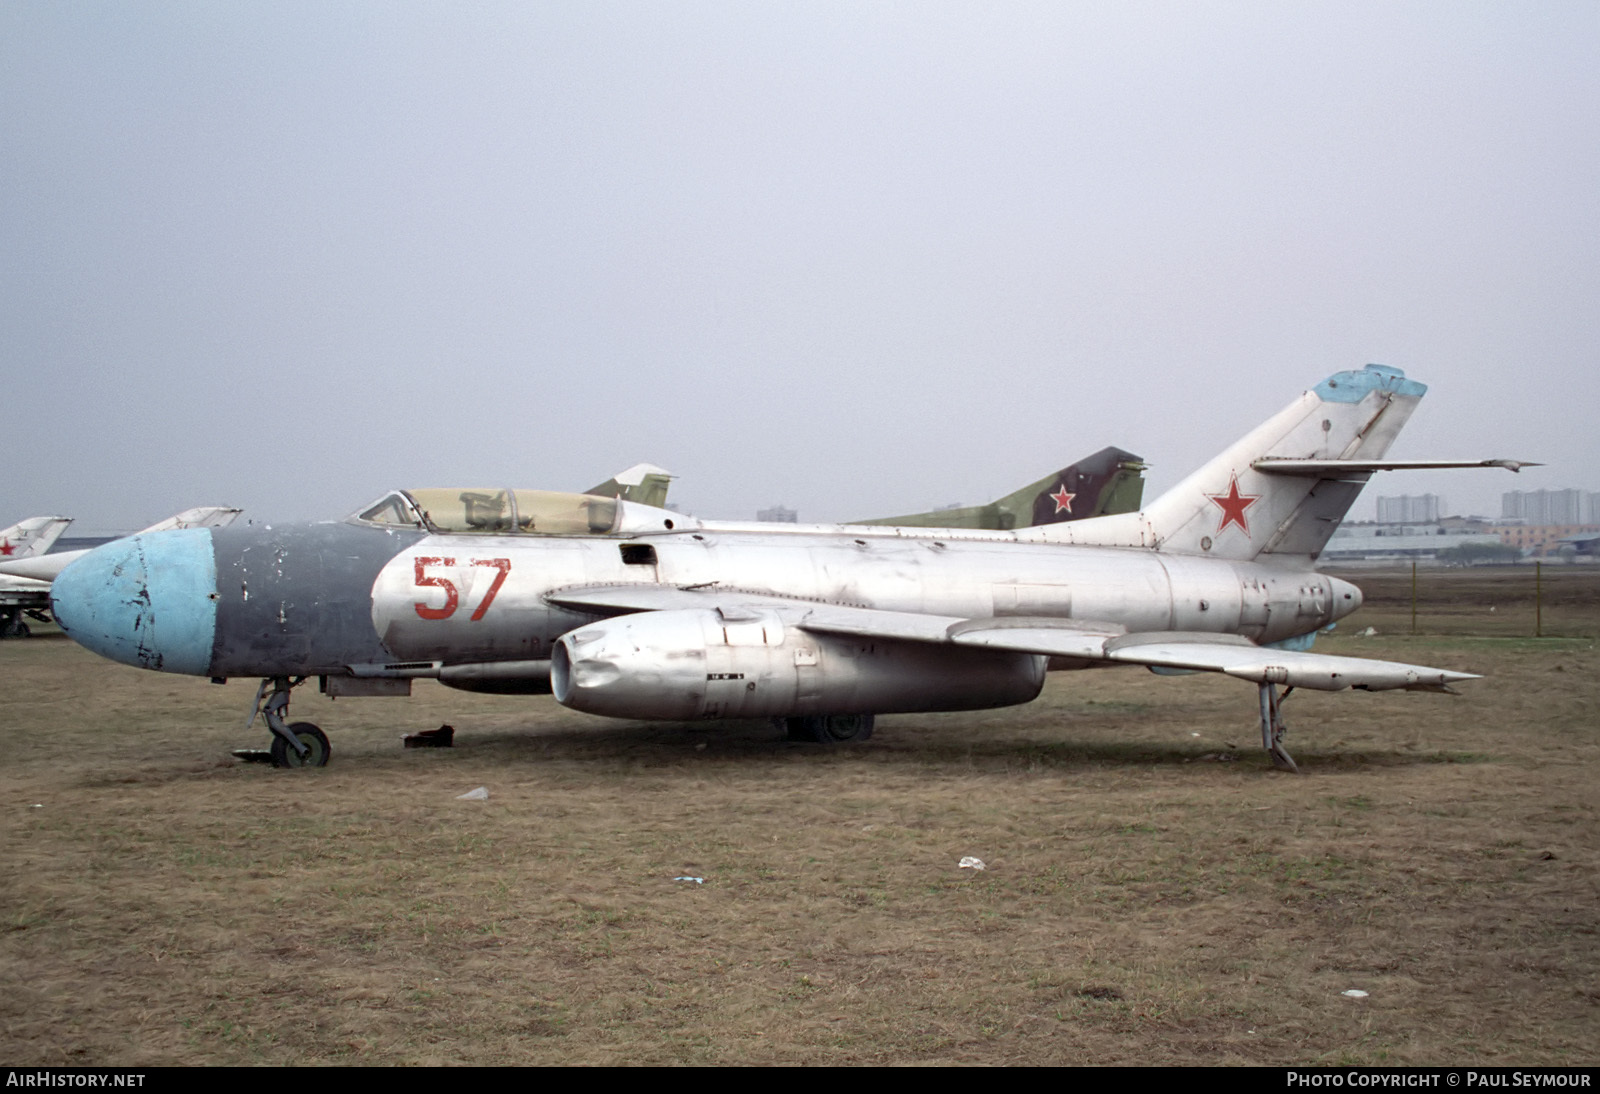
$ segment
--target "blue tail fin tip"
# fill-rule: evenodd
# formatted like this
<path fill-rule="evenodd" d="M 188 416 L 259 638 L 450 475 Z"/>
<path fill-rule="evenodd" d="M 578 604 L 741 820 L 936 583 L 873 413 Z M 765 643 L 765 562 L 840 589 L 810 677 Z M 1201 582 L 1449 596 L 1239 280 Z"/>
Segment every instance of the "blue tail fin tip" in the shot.
<path fill-rule="evenodd" d="M 1377 364 L 1369 364 L 1361 371 L 1345 371 L 1337 373 L 1318 384 L 1313 390 L 1325 402 L 1359 402 L 1373 391 L 1379 390 L 1420 397 L 1427 391 L 1427 385 L 1406 378 L 1404 372 L 1398 368 Z"/>

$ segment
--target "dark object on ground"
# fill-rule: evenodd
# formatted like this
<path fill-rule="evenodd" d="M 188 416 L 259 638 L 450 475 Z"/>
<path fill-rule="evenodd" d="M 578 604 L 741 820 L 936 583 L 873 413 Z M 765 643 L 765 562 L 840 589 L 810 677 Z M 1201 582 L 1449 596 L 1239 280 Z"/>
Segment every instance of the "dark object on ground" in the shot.
<path fill-rule="evenodd" d="M 405 735 L 403 739 L 405 748 L 448 748 L 453 747 L 453 726 L 446 723 L 435 730 L 425 731 Z"/>

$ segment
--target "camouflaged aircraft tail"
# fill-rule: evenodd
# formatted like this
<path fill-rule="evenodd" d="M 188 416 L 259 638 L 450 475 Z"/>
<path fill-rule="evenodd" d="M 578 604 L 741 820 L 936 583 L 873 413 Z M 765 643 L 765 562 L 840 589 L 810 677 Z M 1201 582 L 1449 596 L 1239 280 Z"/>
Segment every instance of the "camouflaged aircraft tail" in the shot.
<path fill-rule="evenodd" d="M 647 463 L 639 463 L 603 483 L 585 490 L 585 494 L 609 498 L 619 498 L 628 501 L 660 508 L 665 506 L 670 482 L 675 476 L 666 470 Z"/>
<path fill-rule="evenodd" d="M 907 515 L 849 522 L 853 524 L 916 527 L 961 528 L 1005 530 L 1077 520 L 1138 510 L 1142 497 L 1144 463 L 1140 457 L 1115 447 L 1109 447 L 986 505 L 946 509 Z"/>

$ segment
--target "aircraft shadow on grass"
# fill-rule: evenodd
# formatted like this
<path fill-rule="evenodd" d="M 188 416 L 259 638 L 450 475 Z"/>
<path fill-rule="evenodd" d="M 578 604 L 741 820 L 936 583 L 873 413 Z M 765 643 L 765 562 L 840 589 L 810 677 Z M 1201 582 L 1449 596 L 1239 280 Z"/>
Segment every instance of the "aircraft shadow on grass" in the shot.
<path fill-rule="evenodd" d="M 1159 742 L 1067 739 L 1056 741 L 1020 740 L 1013 736 L 962 735 L 955 725 L 934 730 L 882 725 L 874 739 L 855 748 L 823 752 L 789 741 L 767 720 L 716 722 L 627 723 L 589 728 L 536 729 L 531 727 L 470 731 L 457 738 L 457 753 L 491 753 L 509 763 L 651 761 L 674 765 L 701 759 L 708 765 L 769 765 L 791 753 L 803 754 L 808 761 L 861 766 L 925 769 L 973 763 L 1007 769 L 1202 766 L 1270 768 L 1270 759 L 1244 746 L 1255 728 L 1247 725 L 1223 747 L 1214 742 L 1169 744 Z M 1352 772 L 1373 767 L 1400 767 L 1421 764 L 1482 762 L 1487 756 L 1443 750 L 1412 751 L 1401 748 L 1342 747 L 1308 748 L 1301 767 L 1324 773 Z M 1111 715 L 1103 719 L 1075 717 L 1074 726 L 1088 729 L 1114 723 L 1124 716 Z"/>

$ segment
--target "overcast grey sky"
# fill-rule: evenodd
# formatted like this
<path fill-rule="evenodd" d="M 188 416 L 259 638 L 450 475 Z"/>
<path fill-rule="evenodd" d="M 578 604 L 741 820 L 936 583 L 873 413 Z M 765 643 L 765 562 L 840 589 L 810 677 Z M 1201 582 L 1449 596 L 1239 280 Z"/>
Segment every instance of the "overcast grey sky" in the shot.
<path fill-rule="evenodd" d="M 79 517 L 78 534 L 136 528 L 191 504 L 237 504 L 259 519 L 339 517 L 392 485 L 510 485 L 580 490 L 641 459 L 679 473 L 673 492 L 701 516 L 744 517 L 778 501 L 817 521 L 987 500 L 1109 443 L 1144 454 L 1152 495 L 1329 372 L 1383 361 L 1433 387 L 1393 454 L 1403 457 L 1508 456 L 1549 461 L 1543 470 L 1380 476 L 1353 513 L 1370 519 L 1374 495 L 1434 490 L 1458 510 L 1497 513 L 1502 489 L 1600 485 L 1600 4 L 1593 3 L 681 3 L 136 3 L 11 0 L 0 11 L 0 356 L 10 410 L 0 523 L 47 511 Z"/>

